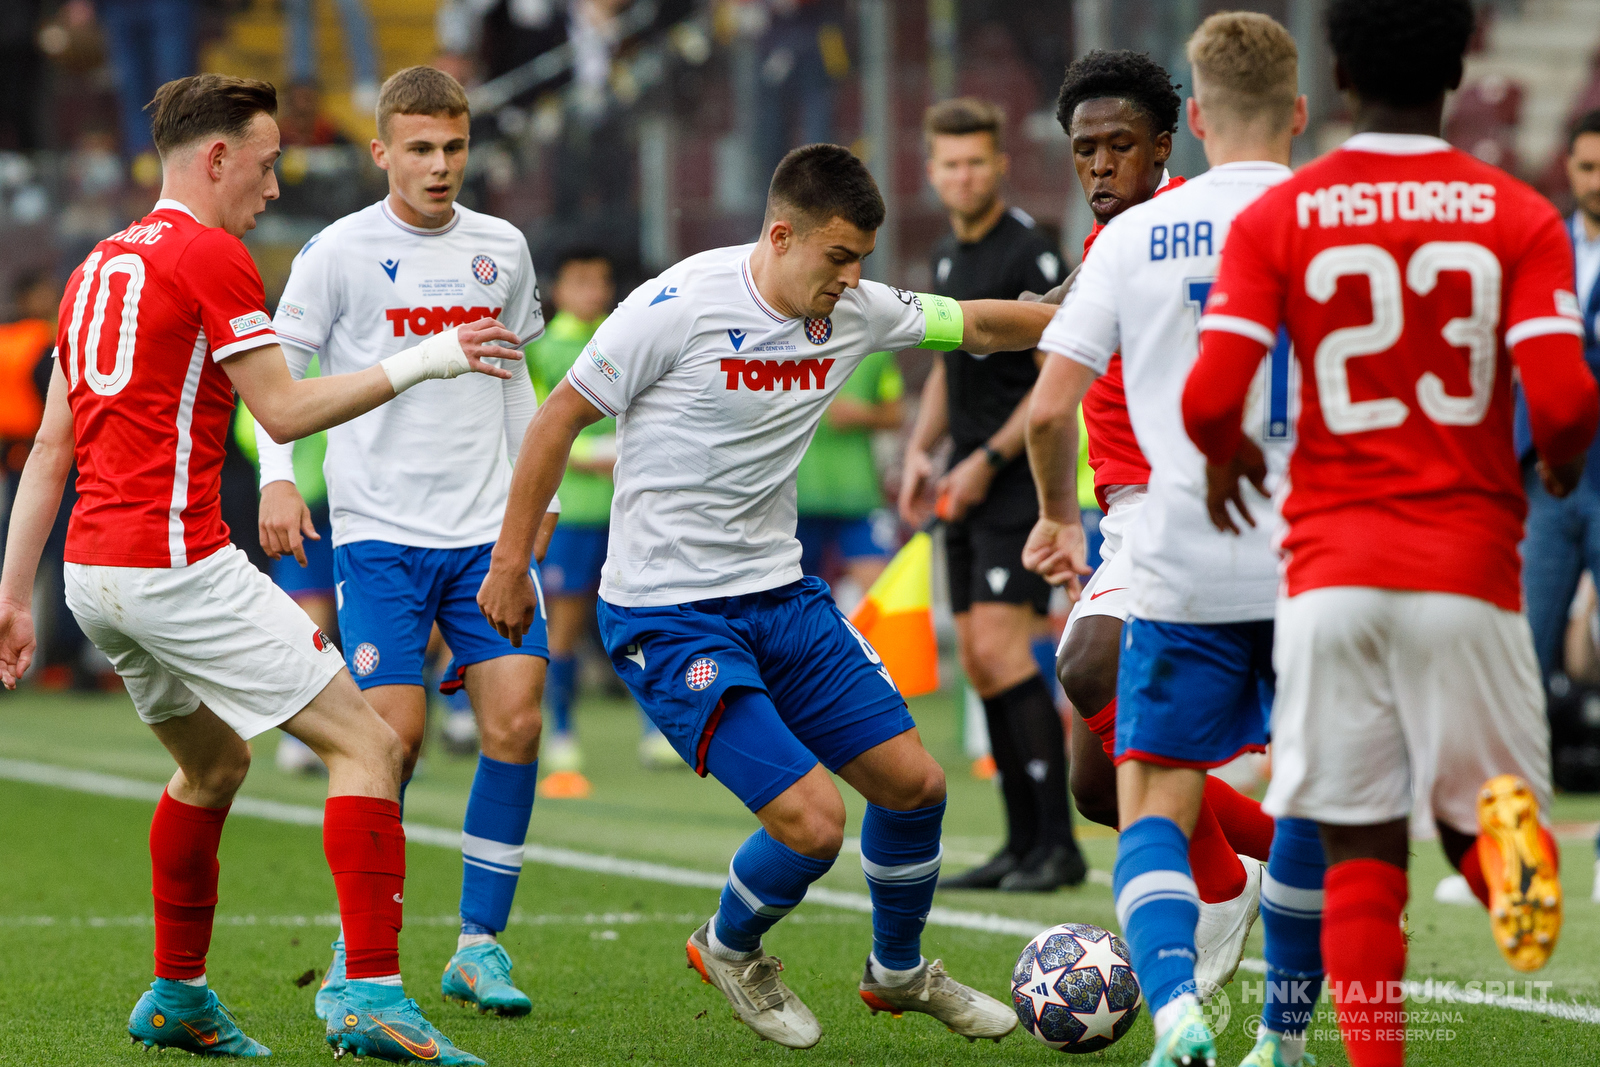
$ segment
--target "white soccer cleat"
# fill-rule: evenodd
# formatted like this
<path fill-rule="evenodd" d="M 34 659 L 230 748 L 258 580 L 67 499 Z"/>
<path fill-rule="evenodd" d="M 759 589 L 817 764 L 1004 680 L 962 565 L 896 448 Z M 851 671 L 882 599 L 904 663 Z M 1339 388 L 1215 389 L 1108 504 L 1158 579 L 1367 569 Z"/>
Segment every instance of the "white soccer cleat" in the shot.
<path fill-rule="evenodd" d="M 1197 956 L 1195 967 L 1195 982 L 1201 1002 L 1209 1002 L 1210 996 L 1233 979 L 1240 962 L 1246 941 L 1259 912 L 1263 865 L 1256 859 L 1242 855 L 1238 857 L 1246 870 L 1246 888 L 1234 899 L 1213 904 L 1201 903 L 1195 937 Z"/>
<path fill-rule="evenodd" d="M 977 990 L 961 984 L 948 975 L 941 961 L 925 962 L 921 971 L 906 984 L 899 986 L 887 986 L 875 981 L 869 957 L 859 988 L 860 996 L 874 1014 L 883 1011 L 897 1017 L 908 1011 L 929 1014 L 955 1033 L 972 1041 L 983 1038 L 999 1041 L 1018 1026 L 1018 1017 L 1013 1007 Z"/>
<path fill-rule="evenodd" d="M 326 774 L 327 770 L 322 761 L 311 748 L 298 739 L 288 734 L 282 734 L 279 739 L 274 759 L 275 765 L 280 771 L 290 774 Z"/>
<path fill-rule="evenodd" d="M 736 1017 L 763 1039 L 794 1049 L 807 1049 L 817 1044 L 821 1036 L 820 1024 L 801 1000 L 787 987 L 779 976 L 784 967 L 778 957 L 762 954 L 749 960 L 731 961 L 716 956 L 709 950 L 709 922 L 691 934 L 686 947 L 689 966 L 698 972 L 703 981 L 717 987 L 733 1006 Z"/>
<path fill-rule="evenodd" d="M 1457 873 L 1443 878 L 1437 883 L 1433 895 L 1435 902 L 1476 908 L 1482 905 L 1471 889 L 1465 877 Z"/>

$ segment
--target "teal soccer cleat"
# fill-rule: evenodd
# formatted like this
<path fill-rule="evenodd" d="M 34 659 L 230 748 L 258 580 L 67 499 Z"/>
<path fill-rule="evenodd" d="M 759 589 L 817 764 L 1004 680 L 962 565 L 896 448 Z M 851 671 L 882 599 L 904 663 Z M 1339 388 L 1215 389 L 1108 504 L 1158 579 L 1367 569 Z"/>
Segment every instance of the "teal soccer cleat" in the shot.
<path fill-rule="evenodd" d="M 1316 1067 L 1316 1058 L 1309 1053 L 1305 1053 L 1291 1065 L 1282 1058 L 1280 1046 L 1282 1035 L 1269 1030 L 1263 1029 L 1250 1053 L 1241 1062 L 1240 1067 Z"/>
<path fill-rule="evenodd" d="M 326 1022 L 330 1021 L 343 1000 L 346 986 L 345 947 L 342 938 L 331 943 L 334 954 L 314 1000 L 314 1008 L 316 1016 Z"/>
<path fill-rule="evenodd" d="M 174 1010 L 159 1002 L 153 989 L 143 993 L 130 1015 L 128 1029 L 132 1042 L 151 1050 L 175 1048 L 197 1055 L 221 1055 L 245 1057 L 271 1056 L 271 1051 L 242 1032 L 231 1013 L 209 989 L 204 1003 L 197 1009 L 186 1011 Z"/>
<path fill-rule="evenodd" d="M 1216 1054 L 1214 1040 L 1202 1008 L 1197 1002 L 1191 1001 L 1179 1017 L 1159 1039 L 1145 1067 L 1215 1067 Z"/>
<path fill-rule="evenodd" d="M 391 1006 L 378 1008 L 359 1007 L 347 1001 L 339 1006 L 327 1029 L 326 1041 L 333 1048 L 335 1060 L 350 1054 L 401 1063 L 422 1062 L 450 1067 L 484 1067 L 485 1061 L 458 1048 L 425 1018 L 415 1000 L 408 998 Z"/>
<path fill-rule="evenodd" d="M 492 1012 L 502 1016 L 523 1016 L 531 1011 L 531 1000 L 511 983 L 510 974 L 513 964 L 504 948 L 497 943 L 489 942 L 470 946 L 458 950 L 449 962 L 441 978 L 441 989 L 445 999 L 465 1006 L 474 1007 L 481 1013 Z"/>

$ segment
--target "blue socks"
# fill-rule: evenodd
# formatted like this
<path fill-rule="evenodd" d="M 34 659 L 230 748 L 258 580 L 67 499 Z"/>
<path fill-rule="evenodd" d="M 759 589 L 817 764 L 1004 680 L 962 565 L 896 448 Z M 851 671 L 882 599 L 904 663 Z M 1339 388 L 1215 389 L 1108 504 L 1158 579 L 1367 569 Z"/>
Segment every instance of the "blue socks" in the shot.
<path fill-rule="evenodd" d="M 538 763 L 511 764 L 480 755 L 465 815 L 462 847 L 464 867 L 460 908 L 463 933 L 498 932 L 505 929 L 523 862 L 523 850 L 535 795 Z"/>
<path fill-rule="evenodd" d="M 1279 817 L 1262 882 L 1260 916 L 1264 928 L 1267 975 L 1262 1017 L 1265 1028 L 1280 1034 L 1304 1035 L 1312 1019 L 1323 981 L 1320 936 L 1325 860 L 1316 825 L 1312 820 Z"/>
<path fill-rule="evenodd" d="M 571 710 L 576 695 L 577 659 L 572 655 L 559 656 L 552 654 L 548 662 L 544 691 L 544 699 L 549 712 L 549 725 L 554 734 L 567 734 L 571 732 Z"/>
<path fill-rule="evenodd" d="M 873 905 L 873 958 L 884 968 L 897 971 L 913 970 L 921 965 L 920 940 L 932 902 L 942 859 L 941 826 L 946 804 L 942 801 L 934 806 L 908 811 L 895 811 L 868 803 L 861 830 L 861 860 Z"/>
<path fill-rule="evenodd" d="M 1183 993 L 1194 994 L 1195 931 L 1199 915 L 1199 899 L 1188 862 L 1188 840 L 1176 823 L 1166 818 L 1147 815 L 1126 828 L 1121 834 L 1113 877 L 1116 915 L 1131 949 L 1133 966 L 1154 1017 Z"/>
<path fill-rule="evenodd" d="M 1059 703 L 1061 696 L 1060 687 L 1056 672 L 1056 641 L 1048 635 L 1035 637 L 1031 643 L 1030 650 L 1040 670 L 1041 675 L 1048 688 L 1053 702 Z"/>
<path fill-rule="evenodd" d="M 764 828 L 750 836 L 734 856 L 713 923 L 713 952 L 720 948 L 735 953 L 751 953 L 760 948 L 762 935 L 800 902 L 809 886 L 831 868 L 834 861 L 805 856 L 772 839 Z"/>
<path fill-rule="evenodd" d="M 193 985 L 177 980 L 158 978 L 154 979 L 151 987 L 158 1001 L 169 1010 L 179 1012 L 189 1012 L 198 1010 L 205 1005 L 209 989 L 206 984 Z"/>

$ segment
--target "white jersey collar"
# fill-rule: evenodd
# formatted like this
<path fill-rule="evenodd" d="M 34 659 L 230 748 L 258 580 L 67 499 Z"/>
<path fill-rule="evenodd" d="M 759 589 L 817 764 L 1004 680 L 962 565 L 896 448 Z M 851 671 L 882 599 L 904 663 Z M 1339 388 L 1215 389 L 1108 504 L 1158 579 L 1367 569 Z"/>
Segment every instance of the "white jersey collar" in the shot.
<path fill-rule="evenodd" d="M 399 219 L 389 207 L 386 196 L 379 204 L 381 210 L 384 216 L 398 228 L 407 233 L 420 236 L 438 236 L 448 233 L 456 227 L 462 218 L 461 212 L 456 206 L 452 207 L 452 217 L 449 223 L 442 227 L 434 229 L 416 227 L 408 224 Z"/>
<path fill-rule="evenodd" d="M 777 323 L 785 323 L 792 321 L 775 310 L 761 295 L 754 281 L 750 268 L 750 259 L 747 255 L 741 263 L 741 275 L 746 289 L 753 302 L 768 316 Z"/>
<path fill-rule="evenodd" d="M 177 200 L 169 198 L 162 198 L 157 201 L 151 210 L 152 212 L 163 210 L 173 210 L 181 212 L 199 221 L 196 215 L 188 206 Z"/>
<path fill-rule="evenodd" d="M 1453 146 L 1441 138 L 1429 135 L 1364 132 L 1352 135 L 1341 145 L 1341 149 L 1391 155 L 1418 155 L 1451 150 Z"/>

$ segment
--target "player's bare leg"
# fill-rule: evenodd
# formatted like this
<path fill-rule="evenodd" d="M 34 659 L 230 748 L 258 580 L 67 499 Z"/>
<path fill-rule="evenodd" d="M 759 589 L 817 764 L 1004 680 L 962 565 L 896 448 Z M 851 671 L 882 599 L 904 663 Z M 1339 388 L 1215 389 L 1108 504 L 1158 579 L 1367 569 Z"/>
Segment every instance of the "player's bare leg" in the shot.
<path fill-rule="evenodd" d="M 920 936 L 932 901 L 942 850 L 938 842 L 946 794 L 944 771 L 922 745 L 918 732 L 912 728 L 862 753 L 839 769 L 839 775 L 869 801 L 861 836 L 862 863 L 874 904 L 874 946 L 866 964 L 859 988 L 862 999 L 873 1012 L 887 1011 L 896 1016 L 908 1011 L 927 1013 L 967 1039 L 989 1038 L 998 1041 L 1018 1025 L 1012 1007 L 952 979 L 938 958 L 930 963 L 920 953 Z"/>
<path fill-rule="evenodd" d="M 128 1026 L 133 1043 L 149 1048 L 176 1047 L 196 1054 L 269 1055 L 270 1051 L 245 1035 L 208 987 L 204 968 L 211 937 L 218 878 L 217 848 L 227 811 L 250 766 L 250 748 L 236 732 L 202 704 L 193 713 L 154 724 L 150 727 L 178 764 L 152 819 L 150 842 L 155 903 L 155 980 L 133 1008 Z"/>
<path fill-rule="evenodd" d="M 1070 806 L 1067 801 L 1065 739 L 1060 715 L 1029 648 L 1038 619 L 1029 605 L 979 601 L 955 617 L 959 649 L 965 674 L 984 703 L 1008 821 L 1008 840 L 1002 851 L 982 867 L 945 880 L 945 888 L 998 888 L 1021 891 L 1047 891 L 1081 882 L 1087 871 L 1072 835 Z"/>
<path fill-rule="evenodd" d="M 467 665 L 464 674 L 466 689 L 479 726 L 481 752 L 465 818 L 463 838 L 463 881 L 460 907 L 461 925 L 456 951 L 442 972 L 441 991 L 446 999 L 504 1016 L 521 1016 L 531 1011 L 531 1000 L 511 982 L 512 960 L 496 939 L 507 924 L 522 864 L 522 855 L 537 782 L 537 763 L 542 725 L 540 703 L 546 675 L 546 660 L 536 656 L 508 655 Z"/>
<path fill-rule="evenodd" d="M 1116 798 L 1116 770 L 1099 737 L 1080 716 L 1075 714 L 1071 721 L 1069 742 L 1071 755 L 1069 780 L 1072 793 L 1079 813 L 1093 822 L 1116 829 L 1119 825 Z"/>

